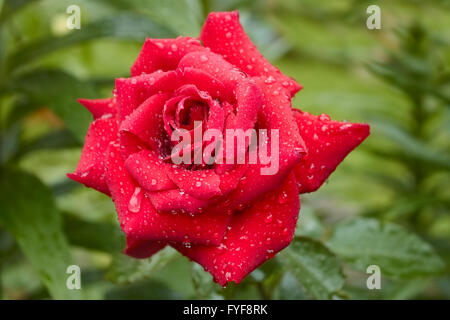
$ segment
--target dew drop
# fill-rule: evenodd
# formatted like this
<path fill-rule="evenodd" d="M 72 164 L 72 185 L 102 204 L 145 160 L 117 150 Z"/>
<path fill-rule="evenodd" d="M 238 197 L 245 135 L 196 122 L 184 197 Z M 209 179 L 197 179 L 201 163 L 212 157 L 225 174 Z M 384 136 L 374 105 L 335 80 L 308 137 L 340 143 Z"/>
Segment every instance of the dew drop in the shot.
<path fill-rule="evenodd" d="M 278 202 L 281 204 L 283 204 L 287 202 L 288 198 L 288 196 L 286 192 L 284 190 L 278 197 Z"/>
<path fill-rule="evenodd" d="M 269 76 L 264 82 L 267 84 L 271 84 L 275 82 L 276 82 L 276 80 L 273 76 Z"/>
<path fill-rule="evenodd" d="M 140 187 L 136 187 L 134 192 L 130 199 L 128 207 L 128 210 L 134 213 L 135 213 L 139 212 L 142 198 L 141 189 Z"/>

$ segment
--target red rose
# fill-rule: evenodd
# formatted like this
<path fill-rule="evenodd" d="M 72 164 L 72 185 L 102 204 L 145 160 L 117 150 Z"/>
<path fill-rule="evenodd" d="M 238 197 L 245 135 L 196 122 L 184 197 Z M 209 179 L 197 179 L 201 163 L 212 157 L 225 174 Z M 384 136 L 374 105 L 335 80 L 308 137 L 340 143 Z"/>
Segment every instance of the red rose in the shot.
<path fill-rule="evenodd" d="M 147 39 L 131 71 L 131 77 L 117 79 L 113 99 L 79 100 L 96 118 L 89 128 L 79 164 L 75 173 L 69 174 L 70 178 L 111 196 L 116 206 L 121 226 L 127 237 L 126 254 L 138 258 L 147 258 L 168 244 L 207 269 L 222 286 L 231 281 L 239 282 L 254 269 L 288 245 L 292 239 L 300 206 L 299 194 L 316 190 L 323 183 L 345 156 L 369 135 L 369 125 L 331 121 L 327 115 L 316 116 L 291 108 L 291 99 L 302 87 L 274 67 L 259 53 L 240 25 L 237 11 L 209 14 L 199 38 Z M 234 155 L 243 157 L 245 163 L 209 162 L 199 150 L 206 150 L 214 141 L 203 136 L 195 137 L 196 130 L 210 130 L 221 133 L 230 130 L 266 130 L 277 134 L 268 134 L 256 148 L 257 162 L 250 163 L 251 152 L 249 142 L 243 145 L 224 139 L 221 151 L 229 147 Z M 174 151 L 178 141 L 172 141 L 173 133 L 185 132 L 184 138 L 195 138 L 177 151 L 179 155 L 191 156 L 201 162 L 179 163 L 174 162 Z M 274 173 L 263 175 L 263 169 L 271 166 L 262 157 L 261 150 L 264 146 L 277 156 L 278 164 Z M 272 147 L 277 147 L 277 155 L 273 151 Z M 212 152 L 209 157 L 218 155 Z"/>

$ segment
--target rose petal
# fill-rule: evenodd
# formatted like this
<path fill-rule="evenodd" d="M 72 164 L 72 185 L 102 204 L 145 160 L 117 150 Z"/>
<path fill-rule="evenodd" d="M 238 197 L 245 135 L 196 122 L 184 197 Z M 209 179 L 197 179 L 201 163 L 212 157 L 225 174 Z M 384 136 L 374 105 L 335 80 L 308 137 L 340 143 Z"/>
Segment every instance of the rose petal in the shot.
<path fill-rule="evenodd" d="M 327 115 L 315 116 L 299 110 L 293 109 L 293 113 L 298 126 L 309 153 L 295 166 L 295 171 L 300 193 L 311 192 L 317 190 L 335 169 L 342 160 L 369 135 L 370 127 L 366 124 L 332 121 Z"/>
<path fill-rule="evenodd" d="M 175 71 L 166 72 L 157 71 L 151 74 L 147 74 L 130 78 L 117 78 L 115 82 L 115 93 L 119 117 L 121 121 L 123 120 L 136 109 L 146 100 L 153 95 L 157 93 L 167 92 L 171 92 L 177 88 L 177 75 Z"/>
<path fill-rule="evenodd" d="M 234 66 L 223 59 L 220 55 L 207 51 L 204 52 L 193 52 L 186 55 L 181 59 L 178 67 L 181 71 L 187 68 L 192 68 L 203 71 L 205 73 L 210 75 L 222 83 L 226 92 L 226 97 L 234 97 L 233 91 L 238 83 L 247 77 L 247 76 Z"/>
<path fill-rule="evenodd" d="M 165 243 L 158 241 L 148 241 L 133 237 L 126 237 L 126 249 L 122 252 L 129 256 L 140 259 L 148 258 L 162 249 L 167 245 Z"/>
<path fill-rule="evenodd" d="M 283 74 L 267 60 L 263 56 L 252 42 L 242 27 L 239 21 L 239 15 L 237 11 L 231 12 L 213 12 L 209 14 L 201 32 L 200 38 L 204 45 L 212 50 L 213 52 L 221 54 L 225 59 L 251 76 L 262 76 L 279 81 L 280 85 L 282 82 L 292 95 L 301 90 L 301 86 L 292 79 Z"/>
<path fill-rule="evenodd" d="M 168 137 L 166 136 L 162 116 L 164 105 L 169 96 L 166 92 L 161 94 L 156 94 L 147 99 L 122 122 L 119 130 L 121 137 L 124 136 L 124 132 L 130 133 L 136 136 L 143 142 L 148 145 L 151 150 L 156 150 L 161 151 L 161 146 L 167 142 Z M 125 139 L 120 142 L 125 148 L 129 148 L 129 143 L 134 141 L 130 140 L 126 140 L 126 134 Z"/>
<path fill-rule="evenodd" d="M 171 244 L 184 255 L 200 264 L 213 275 L 214 279 L 223 286 L 232 281 L 239 283 L 242 279 L 265 261 L 271 258 L 290 243 L 294 233 L 300 207 L 299 196 L 293 173 L 279 189 L 267 195 L 252 207 L 234 216 L 222 243 L 218 247 L 195 245 L 190 248 L 177 244 Z"/>
<path fill-rule="evenodd" d="M 181 58 L 189 52 L 206 50 L 197 39 L 188 37 L 179 37 L 175 39 L 146 39 L 137 59 L 131 69 L 131 76 L 138 76 L 144 74 L 144 73 L 149 74 L 158 70 L 168 71 L 169 70 L 174 70 L 177 66 Z"/>
<path fill-rule="evenodd" d="M 182 190 L 197 199 L 203 200 L 207 200 L 213 198 L 213 197 L 222 195 L 220 187 L 220 177 L 212 170 L 198 170 L 194 171 L 183 169 L 184 168 L 176 169 L 172 168 L 168 173 L 169 178 Z"/>
<path fill-rule="evenodd" d="M 249 204 L 263 194 L 276 188 L 289 174 L 294 167 L 300 160 L 302 156 L 307 152 L 291 110 L 291 104 L 290 97 L 286 90 L 275 85 L 269 84 L 265 84 L 264 78 L 255 78 L 255 79 L 262 91 L 264 104 L 259 114 L 258 125 L 260 129 L 264 128 L 268 130 L 269 138 L 268 148 L 270 151 L 271 143 L 278 143 L 278 157 L 279 161 L 278 168 L 273 174 L 266 173 L 262 174 L 261 169 L 269 167 L 270 164 L 265 165 L 260 162 L 258 156 L 258 163 L 254 164 L 250 164 L 244 179 L 242 179 L 237 188 L 228 199 L 232 206 L 240 206 Z M 271 129 L 278 130 L 279 137 L 278 141 L 271 139 Z M 257 180 L 259 183 L 252 183 Z M 262 141 L 258 141 L 260 145 Z"/>
<path fill-rule="evenodd" d="M 179 75 L 179 79 L 180 85 L 190 84 L 194 84 L 198 89 L 198 90 L 207 92 L 214 99 L 219 99 L 227 101 L 232 100 L 229 95 L 230 91 L 226 89 L 224 85 L 221 81 L 214 77 L 210 74 L 202 70 L 191 67 L 184 67 L 183 69 L 179 68 L 176 70 Z"/>
<path fill-rule="evenodd" d="M 173 189 L 177 187 L 168 176 L 168 173 L 173 170 L 171 165 L 162 161 L 155 153 L 148 150 L 143 150 L 129 156 L 125 162 L 124 165 L 129 174 L 137 181 L 140 186 L 149 191 L 157 191 Z"/>
<path fill-rule="evenodd" d="M 115 115 L 116 113 L 116 102 L 114 98 L 106 98 L 104 99 L 78 99 L 77 101 L 89 110 L 95 119 L 97 119 L 103 116 Z"/>
<path fill-rule="evenodd" d="M 174 214 L 158 213 L 139 185 L 134 181 L 125 169 L 118 144 L 112 143 L 109 147 L 107 152 L 106 171 L 106 180 L 117 210 L 122 229 L 127 236 L 137 237 L 143 240 L 160 241 L 172 241 L 196 244 L 215 245 L 219 244 L 231 219 L 231 215 L 227 212 L 207 210 L 201 214 L 193 216 L 186 214 Z"/>
<path fill-rule="evenodd" d="M 105 151 L 111 141 L 115 140 L 117 137 L 117 123 L 114 117 L 104 118 L 98 118 L 98 119 L 91 123 L 86 136 L 80 159 L 75 172 L 67 174 L 68 177 L 87 186 L 109 195 L 109 190 L 104 179 L 105 167 Z"/>
<path fill-rule="evenodd" d="M 170 190 L 158 192 L 151 192 L 147 194 L 149 198 L 156 210 L 160 213 L 173 214 L 177 214 L 179 213 L 184 215 L 186 214 L 193 215 L 204 212 L 208 206 L 210 202 L 204 200 L 198 199 L 178 189 L 174 190 Z"/>

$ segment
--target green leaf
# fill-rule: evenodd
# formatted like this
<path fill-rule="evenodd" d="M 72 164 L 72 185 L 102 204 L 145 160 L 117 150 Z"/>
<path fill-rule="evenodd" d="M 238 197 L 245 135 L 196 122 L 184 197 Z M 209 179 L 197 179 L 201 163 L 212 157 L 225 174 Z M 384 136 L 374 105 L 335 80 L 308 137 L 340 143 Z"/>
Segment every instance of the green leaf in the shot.
<path fill-rule="evenodd" d="M 36 1 L 38 0 L 4 0 L 3 4 L 0 3 L 0 23 L 4 22 L 4 21 L 13 16 L 14 13 L 24 6 L 32 2 Z"/>
<path fill-rule="evenodd" d="M 81 219 L 71 214 L 64 214 L 64 230 L 69 242 L 73 245 L 79 246 L 88 249 L 112 253 L 120 252 L 124 248 L 125 244 L 123 233 L 121 231 L 119 226 L 111 223 L 107 223 L 89 222 Z"/>
<path fill-rule="evenodd" d="M 0 174 L 0 222 L 14 237 L 24 254 L 39 273 L 43 282 L 54 299 L 72 299 L 81 297 L 80 291 L 67 289 L 66 284 L 67 275 L 66 268 L 73 263 L 67 242 L 63 235 L 61 224 L 60 213 L 56 208 L 50 190 L 36 178 L 26 173 L 10 169 L 4 169 Z"/>
<path fill-rule="evenodd" d="M 151 279 L 143 281 L 131 284 L 126 286 L 122 286 L 114 288 L 106 292 L 105 297 L 106 300 L 176 300 L 184 298 L 177 292 L 168 287 L 165 283 Z"/>
<path fill-rule="evenodd" d="M 387 121 L 381 121 L 377 120 L 375 121 L 371 121 L 371 124 L 379 134 L 383 135 L 395 143 L 402 153 L 405 156 L 424 163 L 446 169 L 450 169 L 450 156 L 435 149 L 420 141 L 413 137 L 408 133 L 397 126 Z"/>
<path fill-rule="evenodd" d="M 399 277 L 411 277 L 434 274 L 441 272 L 444 266 L 442 261 L 430 245 L 398 225 L 388 223 L 384 225 L 377 220 L 370 219 L 358 218 L 343 222 L 337 225 L 331 237 L 328 242 L 328 246 L 339 256 L 359 270 L 365 271 L 369 265 L 377 265 L 381 268 L 382 275 L 389 275 Z"/>
<path fill-rule="evenodd" d="M 174 33 L 162 26 L 154 22 L 147 17 L 140 15 L 126 13 L 116 16 L 107 18 L 81 27 L 81 29 L 73 31 L 67 35 L 58 37 L 49 37 L 20 47 L 9 56 L 8 63 L 9 71 L 16 67 L 21 66 L 46 54 L 56 50 L 68 47 L 99 38 L 112 38 L 124 40 L 131 40 L 143 42 L 146 37 L 161 38 L 169 38 L 174 37 Z"/>
<path fill-rule="evenodd" d="M 151 275 L 165 266 L 173 259 L 177 256 L 177 251 L 170 247 L 166 247 L 148 259 L 137 259 L 129 257 L 124 254 L 118 254 L 114 256 L 112 264 L 107 273 L 107 278 L 112 281 L 121 284 L 126 283 L 130 283 L 150 277 Z"/>
<path fill-rule="evenodd" d="M 303 237 L 294 239 L 290 246 L 283 251 L 279 256 L 283 264 L 297 279 L 311 296 L 316 299 L 331 299 L 344 284 L 345 280 L 338 261 L 336 257 L 322 244 L 315 240 Z"/>
<path fill-rule="evenodd" d="M 171 29 L 178 35 L 197 37 L 199 33 L 204 20 L 202 4 L 202 1 L 198 0 L 166 0 L 162 1 L 158 0 L 100 0 L 119 10 L 124 10 L 136 12 L 150 17 L 155 21 Z"/>
<path fill-rule="evenodd" d="M 324 228 L 318 216 L 314 213 L 313 209 L 307 206 L 303 205 L 300 212 L 299 220 L 296 226 L 295 233 L 295 237 L 310 237 L 316 239 L 320 238 L 323 234 Z"/>
<path fill-rule="evenodd" d="M 201 26 L 203 22 L 202 9 L 200 2 L 197 0 L 167 0 L 163 1 L 157 0 L 147 0 L 144 5 L 140 4 L 139 9 L 142 10 L 153 19 L 158 22 L 169 27 L 179 35 L 197 37 L 200 32 Z"/>
<path fill-rule="evenodd" d="M 46 149 L 46 150 L 50 149 L 71 148 L 80 146 L 80 144 L 70 131 L 64 129 L 59 130 L 55 130 L 41 136 L 35 139 L 22 144 L 20 147 L 19 151 L 16 155 L 16 158 L 22 157 L 27 154 L 39 150 Z"/>
<path fill-rule="evenodd" d="M 79 141 L 83 141 L 89 125 L 92 121 L 92 117 L 88 111 L 77 102 L 77 98 L 93 98 L 96 94 L 92 87 L 81 81 L 62 71 L 54 70 L 37 70 L 22 75 L 14 80 L 12 86 L 14 90 L 26 94 L 29 100 L 33 101 L 49 108 L 57 114 L 65 123 L 69 130 L 71 130 Z"/>
<path fill-rule="evenodd" d="M 197 263 L 192 263 L 192 280 L 195 292 L 195 299 L 223 299 L 223 297 L 215 292 L 216 291 L 221 289 L 219 285 L 214 282 L 212 276 L 207 272 Z"/>

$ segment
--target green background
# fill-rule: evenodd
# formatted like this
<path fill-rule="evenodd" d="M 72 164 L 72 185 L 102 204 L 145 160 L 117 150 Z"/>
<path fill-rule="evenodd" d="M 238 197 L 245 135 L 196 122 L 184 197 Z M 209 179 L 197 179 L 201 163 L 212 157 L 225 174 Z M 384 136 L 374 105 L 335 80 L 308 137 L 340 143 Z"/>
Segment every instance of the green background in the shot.
<path fill-rule="evenodd" d="M 7 299 L 261 299 L 450 299 L 450 69 L 450 2 L 442 0 L 415 1 L 233 0 L 141 0 L 0 0 L 0 297 Z M 305 87 L 294 99 L 293 106 L 315 114 L 326 113 L 335 119 L 370 123 L 372 135 L 346 159 L 318 192 L 302 196 L 302 207 L 294 241 L 288 248 L 247 277 L 241 284 L 220 288 L 203 269 L 168 248 L 148 260 L 134 260 L 121 254 L 124 244 L 112 202 L 108 197 L 68 180 L 65 175 L 76 167 L 90 116 L 75 100 L 81 98 L 110 97 L 115 77 L 127 77 L 145 37 L 163 38 L 181 35 L 197 36 L 208 11 L 239 10 L 244 27 L 263 54 L 286 74 L 294 78 Z M 71 264 L 80 265 L 82 272 L 82 290 L 68 290 L 66 268 Z M 66 30 L 67 7 L 73 3 L 81 7 L 81 30 Z M 381 30 L 368 30 L 366 7 L 375 3 L 381 7 Z M 381 268 L 381 290 L 368 290 L 366 267 L 375 264 Z"/>

